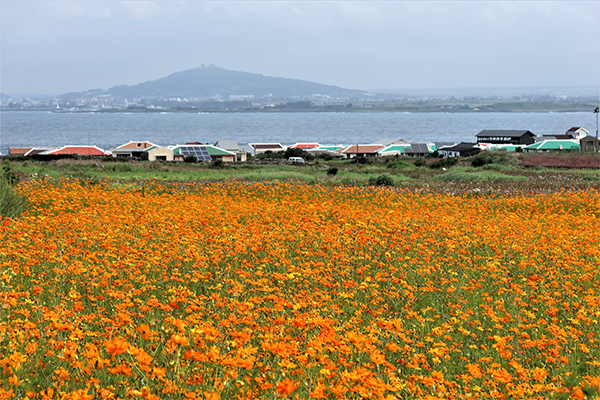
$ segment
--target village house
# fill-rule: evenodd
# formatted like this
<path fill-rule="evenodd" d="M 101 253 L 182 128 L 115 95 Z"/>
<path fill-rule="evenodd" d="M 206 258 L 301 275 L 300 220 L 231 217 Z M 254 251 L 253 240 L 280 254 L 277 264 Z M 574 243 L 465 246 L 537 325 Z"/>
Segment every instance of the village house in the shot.
<path fill-rule="evenodd" d="M 274 152 L 285 151 L 287 148 L 279 143 L 249 143 L 249 146 L 251 150 L 252 154 L 257 155 L 261 153 L 264 153 L 268 151 Z"/>
<path fill-rule="evenodd" d="M 450 157 L 464 157 L 473 155 L 479 153 L 480 149 L 478 148 L 476 143 L 461 142 L 461 143 L 450 146 L 441 147 L 438 151 L 439 155 L 445 158 Z"/>
<path fill-rule="evenodd" d="M 288 148 L 295 149 L 309 150 L 310 149 L 316 149 L 320 146 L 319 143 L 297 143 L 291 146 L 288 146 Z"/>
<path fill-rule="evenodd" d="M 589 135 L 584 137 L 579 140 L 580 144 L 580 152 L 585 153 L 596 153 L 600 152 L 600 139 L 596 137 Z"/>
<path fill-rule="evenodd" d="M 9 156 L 19 156 L 17 155 L 26 156 L 31 156 L 43 153 L 47 151 L 52 150 L 59 149 L 56 147 L 33 147 L 17 148 L 13 148 L 9 147 L 8 152 Z"/>
<path fill-rule="evenodd" d="M 407 148 L 411 148 L 411 144 L 407 143 L 405 144 L 391 144 L 379 150 L 377 150 L 377 154 L 384 157 L 389 156 L 395 156 L 404 155 L 406 151 Z"/>
<path fill-rule="evenodd" d="M 405 149 L 405 155 L 409 157 L 424 157 L 432 153 L 437 149 L 434 143 L 411 143 L 411 146 Z"/>
<path fill-rule="evenodd" d="M 232 152 L 207 144 L 193 144 L 189 143 L 185 145 L 178 145 L 171 148 L 173 152 L 174 161 L 184 161 L 186 156 L 195 156 L 197 161 L 202 161 L 209 162 L 215 160 L 220 160 L 224 162 L 236 162 L 236 154 Z"/>
<path fill-rule="evenodd" d="M 561 151 L 580 151 L 580 144 L 575 140 L 545 140 L 545 141 L 532 144 L 524 147 L 523 150 L 525 152 L 534 152 L 541 153 Z"/>
<path fill-rule="evenodd" d="M 566 131 L 566 135 L 568 135 L 573 139 L 579 141 L 583 138 L 587 136 L 588 136 L 589 132 L 584 128 L 580 127 L 573 127 Z"/>
<path fill-rule="evenodd" d="M 236 154 L 236 161 L 241 162 L 245 162 L 247 159 L 247 152 L 242 149 L 238 144 L 237 141 L 229 140 L 220 140 L 213 145 L 216 147 Z"/>
<path fill-rule="evenodd" d="M 477 143 L 502 144 L 515 144 L 528 145 L 534 143 L 536 135 L 528 130 L 483 130 L 476 135 L 477 139 Z"/>
<path fill-rule="evenodd" d="M 68 145 L 60 148 L 46 151 L 38 154 L 43 155 L 72 155 L 85 156 L 98 157 L 111 156 L 110 152 L 104 150 L 96 146 L 86 146 Z"/>
<path fill-rule="evenodd" d="M 150 147 L 143 150 L 141 157 L 142 160 L 151 161 L 174 161 L 174 155 L 172 150 L 162 146 L 155 145 L 155 146 Z"/>
<path fill-rule="evenodd" d="M 353 145 L 350 145 L 340 149 L 339 149 L 334 152 L 346 158 L 363 157 L 372 157 L 377 156 L 377 150 L 383 149 L 385 147 L 380 144 L 357 144 Z"/>
<path fill-rule="evenodd" d="M 153 147 L 158 146 L 157 145 L 148 141 L 129 141 L 129 142 L 110 150 L 114 157 L 121 158 L 134 158 L 143 159 L 145 150 Z"/>

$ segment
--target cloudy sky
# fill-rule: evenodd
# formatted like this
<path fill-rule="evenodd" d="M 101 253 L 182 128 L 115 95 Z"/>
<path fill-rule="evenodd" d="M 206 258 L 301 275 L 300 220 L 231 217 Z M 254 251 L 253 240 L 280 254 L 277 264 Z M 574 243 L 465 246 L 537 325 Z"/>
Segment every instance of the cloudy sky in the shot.
<path fill-rule="evenodd" d="M 389 89 L 483 87 L 600 86 L 600 1 L 286 1 L 204 1 L 2 0 L 0 4 L 1 50 L 1 92 L 6 93 L 63 93 L 153 80 L 175 72 L 210 64 L 229 69 L 273 76 L 300 79 L 355 89 Z"/>

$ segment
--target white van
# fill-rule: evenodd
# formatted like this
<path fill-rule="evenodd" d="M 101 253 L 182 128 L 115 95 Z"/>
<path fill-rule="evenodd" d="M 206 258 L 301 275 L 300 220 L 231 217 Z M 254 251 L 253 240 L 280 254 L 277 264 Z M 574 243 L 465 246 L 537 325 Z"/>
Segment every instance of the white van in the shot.
<path fill-rule="evenodd" d="M 301 157 L 289 157 L 288 161 L 294 163 L 305 163 L 305 160 Z"/>

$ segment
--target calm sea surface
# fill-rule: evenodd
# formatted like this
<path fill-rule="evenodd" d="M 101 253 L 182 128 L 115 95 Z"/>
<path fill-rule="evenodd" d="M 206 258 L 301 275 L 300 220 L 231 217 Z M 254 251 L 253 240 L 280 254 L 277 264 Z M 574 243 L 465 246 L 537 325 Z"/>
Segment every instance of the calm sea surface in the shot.
<path fill-rule="evenodd" d="M 471 141 L 474 134 L 485 129 L 504 129 L 531 130 L 535 135 L 550 134 L 564 134 L 570 127 L 580 126 L 595 134 L 596 125 L 595 116 L 592 112 L 586 113 L 277 113 L 116 113 L 77 113 L 21 112 L 0 112 L 0 153 L 7 154 L 9 147 L 78 145 L 92 144 L 107 149 L 134 140 L 146 140 L 162 145 L 172 145 L 195 141 L 206 143 L 214 143 L 220 140 L 234 140 L 241 144 L 256 142 L 277 142 L 288 145 L 298 142 L 318 142 L 322 144 L 363 144 L 376 142 L 380 139 L 387 138 L 440 143 Z"/>

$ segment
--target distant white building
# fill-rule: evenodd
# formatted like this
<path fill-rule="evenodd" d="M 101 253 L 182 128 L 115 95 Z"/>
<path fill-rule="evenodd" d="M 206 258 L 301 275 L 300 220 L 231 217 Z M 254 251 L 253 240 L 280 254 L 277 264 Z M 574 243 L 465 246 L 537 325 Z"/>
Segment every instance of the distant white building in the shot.
<path fill-rule="evenodd" d="M 583 138 L 587 136 L 588 136 L 589 132 L 584 128 L 580 127 L 571 127 L 566 133 L 566 135 L 569 135 L 574 139 L 578 141 Z"/>

